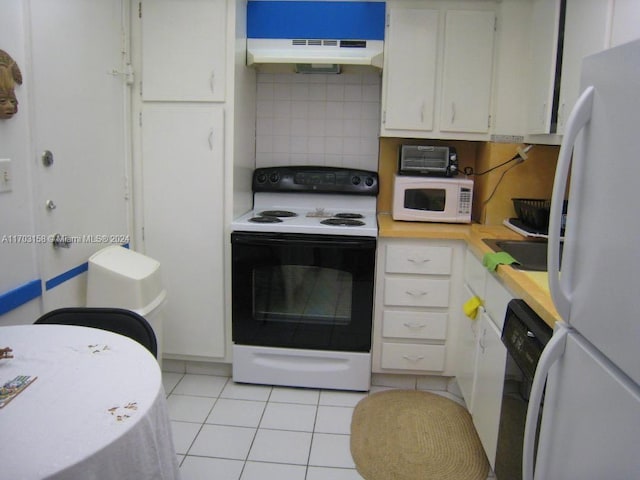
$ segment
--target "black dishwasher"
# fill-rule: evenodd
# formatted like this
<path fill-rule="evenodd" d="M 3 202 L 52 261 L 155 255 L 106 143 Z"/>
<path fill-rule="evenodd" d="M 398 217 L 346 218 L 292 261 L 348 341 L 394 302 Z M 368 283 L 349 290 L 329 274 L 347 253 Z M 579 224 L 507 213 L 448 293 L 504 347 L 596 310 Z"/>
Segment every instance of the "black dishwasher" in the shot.
<path fill-rule="evenodd" d="M 542 351 L 554 332 L 523 300 L 515 299 L 509 302 L 502 331 L 502 340 L 507 350 L 507 362 L 505 372 L 495 467 L 495 473 L 498 480 L 522 480 L 522 453 L 526 416 L 530 391 L 536 367 Z M 543 414 L 541 405 L 538 422 Z"/>

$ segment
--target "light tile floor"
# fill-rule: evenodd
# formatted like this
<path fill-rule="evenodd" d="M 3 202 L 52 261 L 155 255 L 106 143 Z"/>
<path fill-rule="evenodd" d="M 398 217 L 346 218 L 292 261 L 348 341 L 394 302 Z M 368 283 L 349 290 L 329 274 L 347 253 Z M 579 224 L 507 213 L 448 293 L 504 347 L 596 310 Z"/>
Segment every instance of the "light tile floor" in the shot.
<path fill-rule="evenodd" d="M 174 442 L 178 456 L 183 480 L 215 479 L 220 480 L 363 480 L 355 468 L 349 449 L 351 415 L 355 406 L 367 393 L 236 384 L 229 377 L 195 374 L 182 374 L 162 372 L 172 426 Z"/>

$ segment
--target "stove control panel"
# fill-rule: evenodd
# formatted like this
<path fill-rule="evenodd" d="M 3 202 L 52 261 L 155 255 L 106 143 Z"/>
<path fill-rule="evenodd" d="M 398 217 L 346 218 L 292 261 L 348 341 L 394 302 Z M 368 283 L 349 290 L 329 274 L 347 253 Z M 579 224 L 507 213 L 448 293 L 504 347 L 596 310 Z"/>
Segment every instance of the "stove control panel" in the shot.
<path fill-rule="evenodd" d="M 273 167 L 259 168 L 254 171 L 252 187 L 254 192 L 296 192 L 319 193 L 340 193 L 376 196 L 379 189 L 377 172 L 335 167 L 313 166 L 293 166 L 289 167 Z"/>

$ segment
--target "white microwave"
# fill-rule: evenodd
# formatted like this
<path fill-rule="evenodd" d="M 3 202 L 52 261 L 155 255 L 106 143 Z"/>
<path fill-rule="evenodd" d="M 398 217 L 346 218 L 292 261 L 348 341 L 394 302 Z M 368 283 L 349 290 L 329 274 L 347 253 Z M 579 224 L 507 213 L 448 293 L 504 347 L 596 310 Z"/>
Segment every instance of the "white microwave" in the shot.
<path fill-rule="evenodd" d="M 394 220 L 429 222 L 464 223 L 470 223 L 473 191 L 473 181 L 468 179 L 461 179 L 430 177 L 414 177 L 395 174 L 394 183 L 392 215 Z"/>

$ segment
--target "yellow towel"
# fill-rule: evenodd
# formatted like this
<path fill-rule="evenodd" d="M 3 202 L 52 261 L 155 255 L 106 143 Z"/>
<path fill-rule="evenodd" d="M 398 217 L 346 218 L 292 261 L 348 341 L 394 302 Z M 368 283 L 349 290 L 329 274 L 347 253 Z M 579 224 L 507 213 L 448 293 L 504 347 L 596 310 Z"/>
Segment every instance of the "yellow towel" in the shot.
<path fill-rule="evenodd" d="M 468 300 L 464 303 L 463 308 L 465 315 L 475 321 L 478 311 L 478 307 L 482 306 L 482 302 L 480 298 L 475 295 Z"/>

